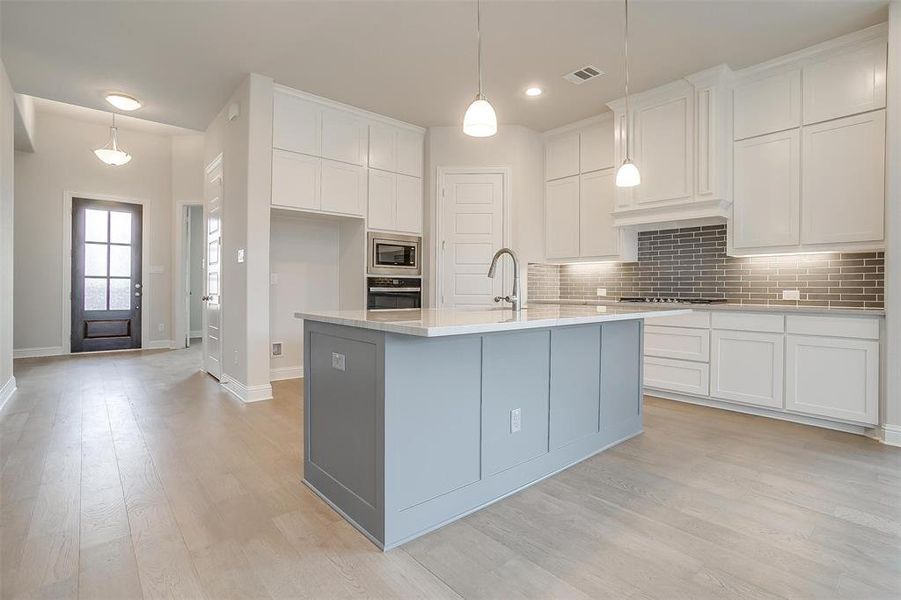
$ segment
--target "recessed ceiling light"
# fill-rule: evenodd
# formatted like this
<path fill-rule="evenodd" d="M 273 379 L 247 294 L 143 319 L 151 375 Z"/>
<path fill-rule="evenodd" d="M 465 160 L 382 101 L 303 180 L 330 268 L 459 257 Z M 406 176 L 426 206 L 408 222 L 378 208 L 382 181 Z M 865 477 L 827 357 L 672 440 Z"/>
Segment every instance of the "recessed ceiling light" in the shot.
<path fill-rule="evenodd" d="M 538 87 L 530 87 L 525 90 L 525 94 L 528 96 L 533 97 L 541 95 L 544 91 L 540 88 Z"/>
<path fill-rule="evenodd" d="M 104 98 L 112 105 L 118 109 L 125 111 L 132 111 L 142 107 L 142 103 L 133 97 L 120 93 L 109 93 Z"/>

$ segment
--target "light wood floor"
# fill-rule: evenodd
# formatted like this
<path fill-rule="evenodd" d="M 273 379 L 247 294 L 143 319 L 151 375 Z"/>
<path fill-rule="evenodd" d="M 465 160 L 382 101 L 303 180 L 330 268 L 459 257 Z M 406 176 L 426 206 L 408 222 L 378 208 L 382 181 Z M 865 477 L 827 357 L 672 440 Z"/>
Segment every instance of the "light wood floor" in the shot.
<path fill-rule="evenodd" d="M 20 390 L 1 415 L 2 597 L 156 598 L 520 598 L 898 598 L 901 593 L 901 451 L 855 436 L 649 398 L 645 434 L 514 496 L 389 553 L 380 552 L 301 485 L 301 418 L 299 381 L 275 383 L 275 400 L 243 406 L 197 370 L 199 351 L 194 350 L 15 361 Z"/>

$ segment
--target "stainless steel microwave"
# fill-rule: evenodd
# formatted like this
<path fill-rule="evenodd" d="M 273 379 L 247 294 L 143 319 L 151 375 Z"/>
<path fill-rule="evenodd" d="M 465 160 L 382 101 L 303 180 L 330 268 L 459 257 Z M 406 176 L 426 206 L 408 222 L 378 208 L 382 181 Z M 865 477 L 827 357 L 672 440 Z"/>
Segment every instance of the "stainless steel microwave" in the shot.
<path fill-rule="evenodd" d="M 373 275 L 394 275 L 421 276 L 421 236 L 387 234 L 371 232 L 368 235 L 368 274 Z"/>

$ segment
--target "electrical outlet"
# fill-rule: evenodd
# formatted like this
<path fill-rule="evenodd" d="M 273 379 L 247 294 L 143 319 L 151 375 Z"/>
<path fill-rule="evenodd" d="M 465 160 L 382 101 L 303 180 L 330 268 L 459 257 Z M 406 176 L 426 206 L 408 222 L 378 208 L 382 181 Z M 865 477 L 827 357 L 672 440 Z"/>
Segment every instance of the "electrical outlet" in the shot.
<path fill-rule="evenodd" d="M 244 248 L 241 248 L 237 250 L 237 262 L 240 263 L 244 263 L 245 261 L 245 257 L 246 253 Z"/>
<path fill-rule="evenodd" d="M 236 348 L 233 352 L 233 361 L 234 365 L 238 365 L 238 351 Z"/>
<path fill-rule="evenodd" d="M 517 408 L 510 411 L 510 427 L 511 433 L 516 433 L 521 431 L 522 421 L 521 412 L 521 408 Z"/>
<path fill-rule="evenodd" d="M 283 351 L 283 347 L 282 342 L 272 342 L 271 347 L 271 357 L 277 357 L 282 356 Z"/>
<path fill-rule="evenodd" d="M 607 292 L 606 288 L 597 288 L 596 293 L 597 297 L 605 297 L 607 296 Z"/>
<path fill-rule="evenodd" d="M 782 295 L 782 300 L 800 300 L 800 290 L 783 290 Z"/>
<path fill-rule="evenodd" d="M 337 370 L 344 371 L 346 370 L 346 355 L 344 354 L 332 352 L 332 367 Z"/>

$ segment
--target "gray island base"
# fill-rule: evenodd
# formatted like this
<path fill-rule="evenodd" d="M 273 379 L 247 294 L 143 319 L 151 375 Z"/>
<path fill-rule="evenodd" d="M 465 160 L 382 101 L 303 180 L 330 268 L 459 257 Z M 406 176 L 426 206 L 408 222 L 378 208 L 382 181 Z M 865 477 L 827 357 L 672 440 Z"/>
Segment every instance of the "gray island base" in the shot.
<path fill-rule="evenodd" d="M 516 315 L 509 311 L 456 311 L 296 313 L 304 322 L 304 381 L 305 483 L 382 549 L 391 549 L 500 499 L 642 432 L 642 330 L 645 317 L 682 313 L 686 310 L 618 309 L 603 312 L 594 307 L 540 307 Z"/>

